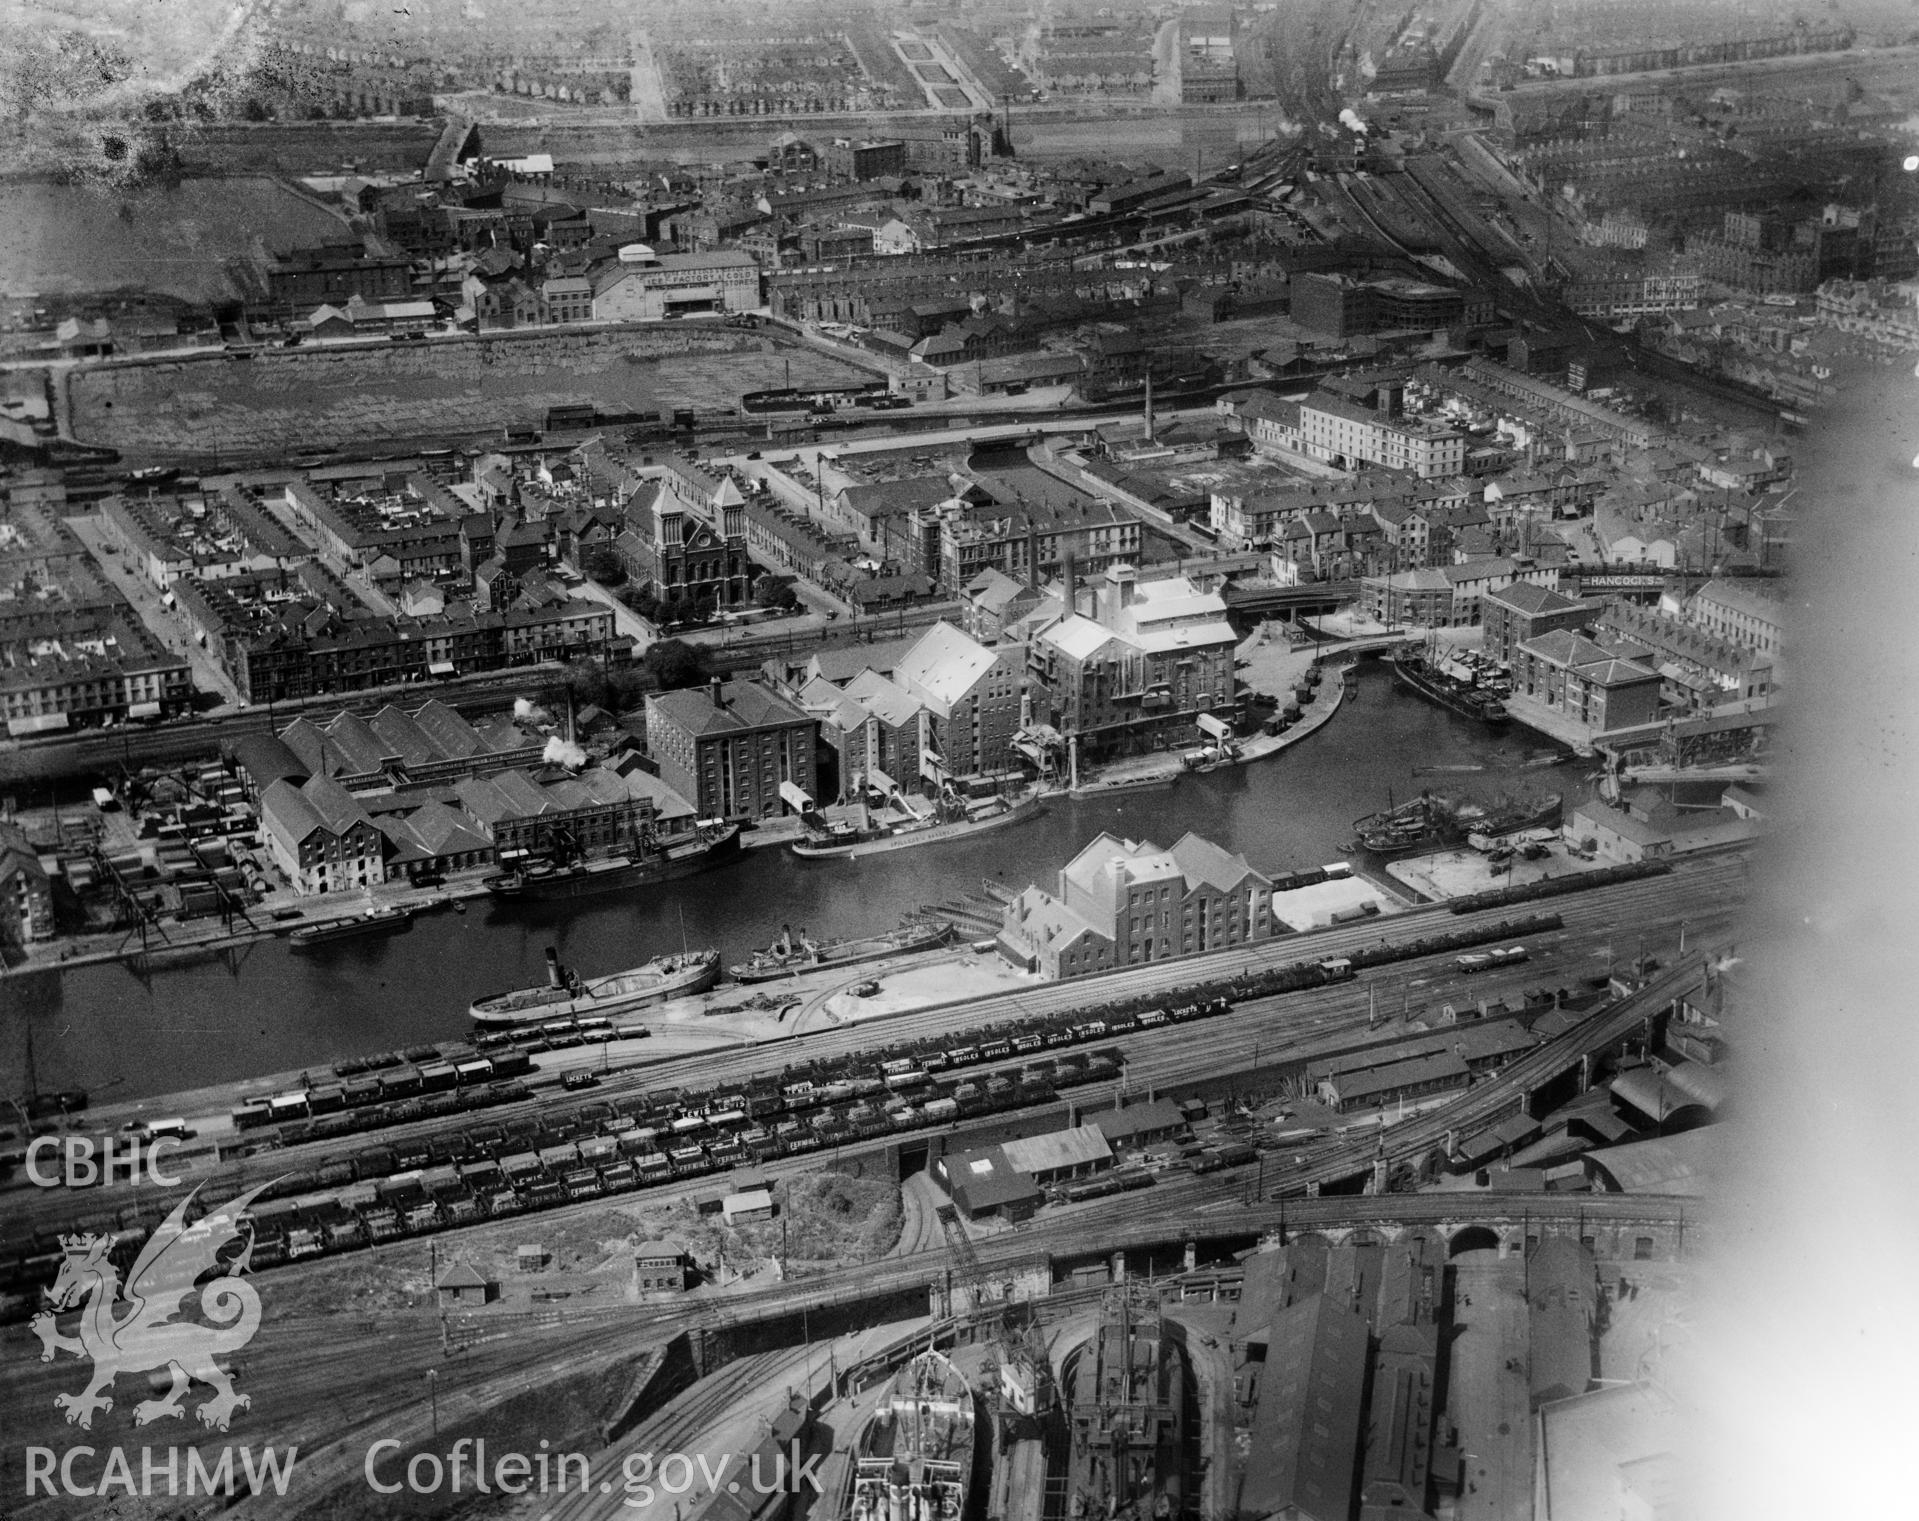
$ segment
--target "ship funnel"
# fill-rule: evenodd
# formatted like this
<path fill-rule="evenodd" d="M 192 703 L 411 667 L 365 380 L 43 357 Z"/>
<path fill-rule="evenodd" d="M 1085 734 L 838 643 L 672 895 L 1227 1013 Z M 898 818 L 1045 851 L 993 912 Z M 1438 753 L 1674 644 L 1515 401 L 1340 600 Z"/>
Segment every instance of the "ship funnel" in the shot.
<path fill-rule="evenodd" d="M 548 984 L 551 988 L 562 990 L 565 986 L 565 977 L 555 947 L 548 947 L 545 953 Z"/>

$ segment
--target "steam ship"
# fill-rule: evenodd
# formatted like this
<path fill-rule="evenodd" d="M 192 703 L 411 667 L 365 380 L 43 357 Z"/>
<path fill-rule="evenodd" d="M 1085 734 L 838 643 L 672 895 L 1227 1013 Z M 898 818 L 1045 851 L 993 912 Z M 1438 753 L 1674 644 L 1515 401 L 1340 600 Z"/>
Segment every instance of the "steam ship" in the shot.
<path fill-rule="evenodd" d="M 812 941 L 803 930 L 797 938 L 783 926 L 781 938 L 768 948 L 755 953 L 748 962 L 729 967 L 729 975 L 740 983 L 755 983 L 796 976 L 807 971 L 853 964 L 936 947 L 953 933 L 949 924 L 908 919 L 898 928 L 882 935 L 849 941 Z"/>
<path fill-rule="evenodd" d="M 720 962 L 718 950 L 706 950 L 659 956 L 635 968 L 586 981 L 561 964 L 555 949 L 547 948 L 547 983 L 486 996 L 472 1003 L 469 1013 L 476 1023 L 488 1026 L 512 1026 L 535 1020 L 571 1017 L 608 1017 L 671 998 L 687 996 L 707 990 L 719 980 Z"/>
<path fill-rule="evenodd" d="M 1395 681 L 1413 692 L 1461 716 L 1494 728 L 1504 727 L 1511 720 L 1504 704 L 1492 693 L 1442 671 L 1426 652 L 1402 649 L 1390 659 Z"/>
<path fill-rule="evenodd" d="M 1030 818 L 1044 809 L 1043 799 L 1035 795 L 1011 803 L 999 798 L 983 800 L 958 809 L 913 820 L 891 820 L 863 828 L 848 824 L 821 825 L 791 845 L 792 854 L 807 859 L 855 857 L 963 838 Z"/>
<path fill-rule="evenodd" d="M 1445 849 L 1464 837 L 1457 820 L 1455 807 L 1447 800 L 1425 791 L 1419 797 L 1355 821 L 1356 847 L 1376 856 L 1390 858 Z"/>
<path fill-rule="evenodd" d="M 952 1362 L 941 1353 L 931 1349 L 912 1358 L 896 1377 L 887 1398 L 867 1421 L 858 1439 L 850 1521 L 963 1521 L 973 1466 L 976 1417 L 972 1387 Z"/>
<path fill-rule="evenodd" d="M 707 826 L 666 842 L 647 837 L 636 842 L 630 855 L 603 860 L 559 862 L 521 865 L 483 879 L 483 885 L 494 897 L 510 900 L 543 900 L 572 898 L 651 885 L 691 875 L 729 862 L 739 856 L 739 824 Z"/>
<path fill-rule="evenodd" d="M 1076 1521 L 1172 1521 L 1186 1510 L 1183 1472 L 1186 1366 L 1184 1349 L 1166 1331 L 1157 1303 L 1119 1287 L 1107 1295 L 1091 1342 L 1080 1351 L 1070 1381 L 1069 1516 Z"/>
<path fill-rule="evenodd" d="M 1422 791 L 1419 797 L 1355 821 L 1356 847 L 1385 859 L 1452 848 L 1475 837 L 1494 839 L 1529 829 L 1557 825 L 1564 805 L 1561 793 L 1552 793 L 1541 799 L 1503 799 L 1490 807 Z"/>
<path fill-rule="evenodd" d="M 1472 804 L 1460 809 L 1458 816 L 1459 827 L 1469 835 L 1494 839 L 1532 829 L 1558 827 L 1563 815 L 1563 795 L 1555 792 L 1537 800 L 1505 799 L 1488 807 Z"/>

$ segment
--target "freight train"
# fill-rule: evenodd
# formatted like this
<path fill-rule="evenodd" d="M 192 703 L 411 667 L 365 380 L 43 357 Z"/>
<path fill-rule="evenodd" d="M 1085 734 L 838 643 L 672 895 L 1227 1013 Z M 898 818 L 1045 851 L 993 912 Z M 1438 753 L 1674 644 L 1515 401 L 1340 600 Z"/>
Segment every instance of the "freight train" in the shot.
<path fill-rule="evenodd" d="M 728 1087 L 702 1090 L 662 1088 L 547 1112 L 522 1112 L 466 1125 L 458 1133 L 409 1137 L 320 1160 L 281 1178 L 250 1210 L 255 1268 L 632 1189 L 703 1177 L 742 1165 L 873 1140 L 977 1116 L 1053 1103 L 1063 1089 L 1117 1078 L 1125 1060 L 1122 1048 L 1100 1044 L 1137 1031 L 1224 1015 L 1241 1001 L 1349 981 L 1366 968 L 1559 929 L 1560 915 L 1547 913 L 1358 949 L 1344 956 L 1297 962 L 1175 990 L 1179 1003 L 1144 995 L 982 1027 L 956 1045 L 932 1036 L 861 1053 L 820 1058 Z M 334 1069 L 339 1082 L 314 1085 L 246 1105 L 249 1140 L 278 1147 L 344 1137 L 363 1115 L 380 1124 L 430 1118 L 529 1097 L 516 1075 L 531 1070 L 533 1050 L 591 1042 L 619 1033 L 605 1021 L 565 1022 L 525 1035 L 499 1037 L 491 1056 L 459 1047 L 421 1047 Z M 58 1232 L 0 1245 L 0 1292 L 29 1293 L 58 1270 Z M 159 1212 L 150 1203 L 79 1220 L 80 1229 L 115 1234 L 115 1251 L 130 1261 Z M 201 1188 L 211 1207 L 241 1190 L 240 1178 L 214 1175 Z M 1010 1067 L 969 1078 L 947 1074 L 994 1063 Z M 1038 1054 L 1068 1047 L 1091 1047 L 1054 1057 Z"/>
<path fill-rule="evenodd" d="M 530 1051 L 519 1047 L 487 1054 L 475 1049 L 426 1047 L 369 1062 L 340 1064 L 333 1072 L 338 1081 L 317 1083 L 246 1101 L 231 1114 L 235 1129 L 244 1132 L 278 1125 L 282 1145 L 344 1134 L 527 1097 L 526 1085 L 510 1081 L 534 1070 Z M 429 1113 L 429 1103 L 437 1096 L 445 1103 Z"/>

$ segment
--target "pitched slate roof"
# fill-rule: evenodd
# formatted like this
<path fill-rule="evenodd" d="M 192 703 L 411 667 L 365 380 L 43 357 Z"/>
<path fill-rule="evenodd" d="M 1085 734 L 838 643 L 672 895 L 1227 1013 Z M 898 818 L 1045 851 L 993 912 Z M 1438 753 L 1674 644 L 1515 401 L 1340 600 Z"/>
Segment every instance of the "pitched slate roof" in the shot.
<path fill-rule="evenodd" d="M 1487 601 L 1495 601 L 1517 612 L 1528 615 L 1571 610 L 1588 606 L 1579 599 L 1569 597 L 1553 588 L 1530 582 L 1519 581 L 1487 593 Z"/>
<path fill-rule="evenodd" d="M 808 722 L 808 716 L 800 709 L 757 683 L 734 681 L 722 685 L 723 706 L 715 706 L 707 688 L 691 688 L 648 695 L 649 712 L 658 711 L 684 731 L 697 736 L 748 731 L 769 726 Z"/>
<path fill-rule="evenodd" d="M 927 630 L 900 661 L 896 674 L 899 681 L 943 718 L 950 716 L 953 705 L 961 701 L 996 664 L 997 655 L 943 619 Z"/>

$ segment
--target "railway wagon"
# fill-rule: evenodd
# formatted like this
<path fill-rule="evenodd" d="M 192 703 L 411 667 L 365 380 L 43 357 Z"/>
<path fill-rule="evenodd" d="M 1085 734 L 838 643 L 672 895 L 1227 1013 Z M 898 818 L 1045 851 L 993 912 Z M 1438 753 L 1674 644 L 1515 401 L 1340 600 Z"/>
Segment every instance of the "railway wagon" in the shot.
<path fill-rule="evenodd" d="M 1028 1018 L 981 1030 L 976 1044 L 945 1046 L 933 1039 L 904 1041 L 852 1060 L 801 1064 L 780 1081 L 765 1079 L 711 1093 L 668 1088 L 593 1103 L 552 1123 L 521 1117 L 449 1136 L 410 1139 L 322 1160 L 287 1177 L 255 1209 L 258 1264 L 350 1247 L 362 1239 L 339 1225 L 339 1210 L 364 1222 L 364 1240 L 564 1202 L 590 1169 L 594 1187 L 645 1186 L 708 1172 L 731 1158 L 800 1153 L 867 1135 L 892 1133 L 1000 1108 L 1051 1102 L 1062 1088 L 1116 1078 L 1127 1059 L 1121 1047 L 1090 1045 L 1113 1034 L 1224 1014 L 1238 1001 L 1342 980 L 1360 967 L 1492 945 L 1501 960 L 1524 958 L 1525 946 L 1494 943 L 1560 927 L 1559 915 L 1542 913 L 1404 942 L 1359 948 L 1339 967 L 1305 961 L 1183 990 L 1185 1000 L 1165 1004 L 1134 997 L 1037 1021 Z M 487 1055 L 463 1045 L 415 1047 L 335 1068 L 342 1081 L 250 1100 L 234 1113 L 240 1128 L 278 1123 L 284 1144 L 295 1144 L 367 1122 L 397 1123 L 456 1114 L 474 1106 L 530 1096 L 519 1076 L 533 1069 L 525 1047 L 492 1045 Z M 1091 1047 L 978 1080 L 934 1081 L 932 1074 L 1013 1057 L 1030 1053 L 1036 1033 L 1046 1046 Z M 426 1169 L 446 1169 L 437 1194 L 420 1183 Z M 145 1219 L 124 1222 L 136 1247 Z M 12 1269 L 22 1273 L 33 1256 L 22 1251 Z M 377 1184 L 374 1205 L 365 1204 L 367 1183 Z M 377 1082 L 381 1102 L 364 1102 Z"/>

